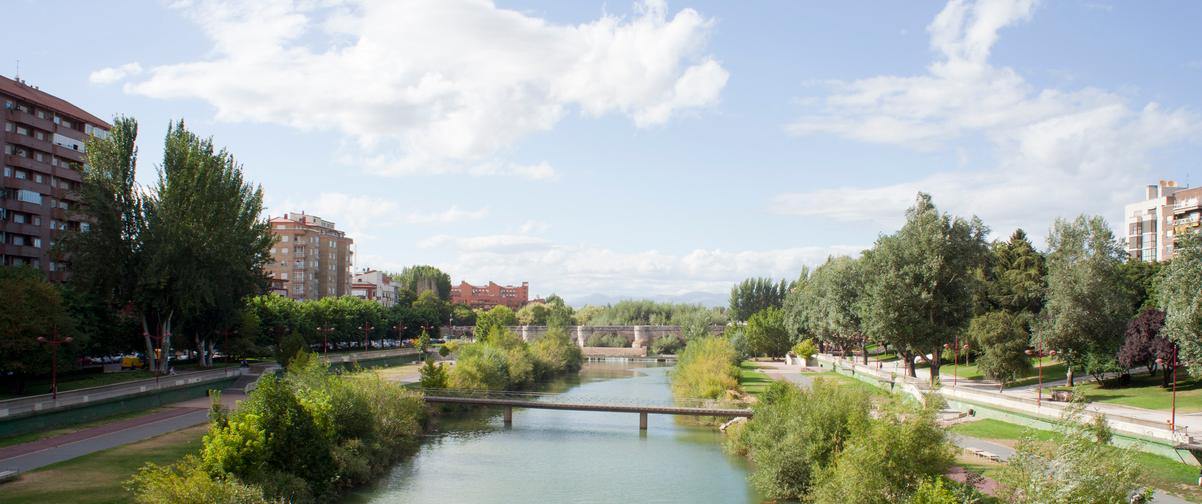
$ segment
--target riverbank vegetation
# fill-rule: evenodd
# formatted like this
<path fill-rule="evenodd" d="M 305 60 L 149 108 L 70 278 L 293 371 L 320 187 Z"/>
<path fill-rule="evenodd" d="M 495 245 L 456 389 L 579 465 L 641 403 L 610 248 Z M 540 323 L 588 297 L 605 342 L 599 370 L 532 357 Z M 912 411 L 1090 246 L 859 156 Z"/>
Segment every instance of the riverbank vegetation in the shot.
<path fill-rule="evenodd" d="M 772 383 L 755 406 L 755 415 L 751 420 L 728 428 L 725 448 L 732 453 L 748 457 L 754 464 L 750 478 L 751 483 L 765 498 L 822 503 L 856 503 L 907 502 L 924 481 L 941 476 L 952 460 L 952 451 L 943 430 L 935 424 L 936 407 L 910 404 L 897 396 L 875 397 L 858 388 L 846 387 L 823 380 L 817 380 L 806 390 L 781 382 Z"/>
<path fill-rule="evenodd" d="M 690 341 L 678 357 L 676 366 L 671 375 L 671 387 L 673 395 L 677 400 L 694 399 L 726 399 L 738 393 L 740 370 L 738 366 L 739 356 L 730 340 L 722 336 L 709 336 Z"/>
<path fill-rule="evenodd" d="M 558 374 L 580 371 L 583 360 L 582 351 L 568 336 L 564 327 L 552 327 L 541 337 L 532 344 L 528 344 L 519 337 L 503 327 L 493 325 L 486 337 L 476 342 L 457 345 L 455 353 L 456 364 L 452 367 L 446 382 L 450 388 L 480 390 L 509 390 L 526 388 L 538 380 Z"/>
<path fill-rule="evenodd" d="M 137 503 L 261 502 L 279 500 L 298 503 L 331 501 L 346 490 L 371 481 L 399 459 L 415 450 L 425 423 L 425 406 L 420 396 L 396 384 L 384 382 L 372 373 L 358 373 L 347 376 L 332 375 L 313 353 L 296 356 L 284 377 L 266 376 L 233 414 L 216 411 L 208 434 L 204 438 L 200 450 L 171 465 L 148 464 L 128 482 Z"/>

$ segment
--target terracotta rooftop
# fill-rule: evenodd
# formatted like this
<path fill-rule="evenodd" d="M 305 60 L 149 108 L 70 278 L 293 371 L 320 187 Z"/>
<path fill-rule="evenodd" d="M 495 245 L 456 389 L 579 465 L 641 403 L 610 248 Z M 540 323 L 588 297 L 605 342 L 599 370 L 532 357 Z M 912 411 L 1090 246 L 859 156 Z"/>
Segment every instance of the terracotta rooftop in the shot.
<path fill-rule="evenodd" d="M 0 75 L 0 92 L 53 109 L 63 115 L 71 116 L 75 119 L 81 120 L 107 130 L 112 128 L 111 124 L 62 99 L 26 84 Z"/>

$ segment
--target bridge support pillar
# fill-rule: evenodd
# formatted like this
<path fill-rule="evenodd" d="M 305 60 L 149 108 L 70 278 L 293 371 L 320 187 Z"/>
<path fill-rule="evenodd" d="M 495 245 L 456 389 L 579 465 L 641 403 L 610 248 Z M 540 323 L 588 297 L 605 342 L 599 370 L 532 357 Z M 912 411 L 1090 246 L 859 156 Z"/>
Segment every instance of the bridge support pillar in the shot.
<path fill-rule="evenodd" d="M 510 406 L 505 406 L 503 413 L 503 420 L 505 426 L 512 426 L 512 418 L 513 408 Z"/>
<path fill-rule="evenodd" d="M 639 414 L 640 418 L 639 423 L 640 430 L 646 431 L 648 427 L 648 412 L 640 412 Z"/>

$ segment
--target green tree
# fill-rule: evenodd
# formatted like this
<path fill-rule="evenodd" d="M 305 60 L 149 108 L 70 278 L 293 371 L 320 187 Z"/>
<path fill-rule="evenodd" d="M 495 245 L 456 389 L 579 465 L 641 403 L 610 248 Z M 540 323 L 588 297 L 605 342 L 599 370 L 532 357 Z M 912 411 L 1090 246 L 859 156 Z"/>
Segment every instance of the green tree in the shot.
<path fill-rule="evenodd" d="M 810 269 L 804 265 L 798 279 L 791 284 L 782 304 L 786 329 L 789 333 L 791 340 L 798 341 L 815 336 L 808 316 L 810 307 L 808 302 L 809 282 L 812 276 Z"/>
<path fill-rule="evenodd" d="M 1046 287 L 1046 260 L 1034 247 L 1023 230 L 1017 229 L 1007 242 L 998 242 L 992 247 L 987 288 L 992 308 L 1004 310 L 1017 314 L 1026 313 L 1032 317 L 1042 310 Z"/>
<path fill-rule="evenodd" d="M 1074 385 L 1074 371 L 1085 371 L 1085 364 L 1112 361 L 1121 345 L 1126 324 L 1133 314 L 1130 294 L 1123 287 L 1120 268 L 1125 252 L 1102 217 L 1081 216 L 1070 222 L 1057 218 L 1049 238 L 1047 301 L 1035 336 L 1042 339 L 1045 347 L 1056 351 L 1068 367 L 1068 384 Z"/>
<path fill-rule="evenodd" d="M 896 234 L 880 237 L 873 248 L 865 253 L 865 276 L 869 279 L 860 310 L 865 330 L 874 339 L 892 344 L 902 356 L 909 376 L 915 376 L 913 361 L 918 356 L 930 363 L 932 383 L 939 374 L 942 345 L 952 341 L 955 334 L 963 330 L 972 315 L 972 293 L 975 287 L 973 273 L 983 262 L 987 250 L 984 239 L 988 229 L 976 217 L 968 220 L 939 212 L 927 194 L 920 193 L 915 206 L 906 211 L 906 222 Z"/>
<path fill-rule="evenodd" d="M 40 271 L 27 267 L 0 267 L 0 327 L 0 370 L 16 374 L 17 393 L 23 392 L 25 379 L 31 375 L 51 372 L 51 354 L 49 346 L 36 340 L 40 337 L 74 337 L 74 325 L 65 308 L 59 290 L 49 283 Z M 60 370 L 69 368 L 73 360 L 71 356 L 79 343 L 72 342 L 60 348 L 58 352 Z"/>
<path fill-rule="evenodd" d="M 677 364 L 671 375 L 671 388 L 674 397 L 678 399 L 722 399 L 728 391 L 738 389 L 738 369 L 737 365 L 738 355 L 729 339 L 719 336 L 710 336 L 689 342 L 678 357 Z"/>
<path fill-rule="evenodd" d="M 448 382 L 448 374 L 443 364 L 435 363 L 433 357 L 428 357 L 423 365 L 419 370 L 420 377 L 419 382 L 421 387 L 427 389 L 443 389 L 447 388 Z"/>
<path fill-rule="evenodd" d="M 783 304 L 788 287 L 787 281 L 774 282 L 771 278 L 749 278 L 732 287 L 730 296 L 729 313 L 731 320 L 738 321 L 746 321 L 754 314 L 768 307 L 780 308 Z"/>
<path fill-rule="evenodd" d="M 826 263 L 816 269 L 806 283 L 801 306 L 805 313 L 804 318 L 808 323 L 810 333 L 825 344 L 838 348 L 847 356 L 853 348 L 860 347 L 866 363 L 867 356 L 866 347 L 867 339 L 863 330 L 859 304 L 865 280 L 863 266 L 860 261 L 849 257 L 828 258 Z"/>
<path fill-rule="evenodd" d="M 519 325 L 536 325 L 541 326 L 547 324 L 547 319 L 550 313 L 548 306 L 543 303 L 532 302 L 525 305 L 515 313 Z"/>
<path fill-rule="evenodd" d="M 508 326 L 514 326 L 518 325 L 517 317 L 511 309 L 502 305 L 497 305 L 487 311 L 477 313 L 476 325 L 474 332 L 476 338 L 481 339 L 486 338 L 493 332 L 495 328 L 504 328 Z"/>
<path fill-rule="evenodd" d="M 1017 378 L 1032 367 L 1024 351 L 1028 348 L 1029 337 L 1023 317 L 1007 311 L 993 311 L 973 318 L 968 331 L 969 338 L 977 342 L 980 355 L 977 360 L 978 368 L 985 377 L 999 382 L 999 391 L 1008 382 Z"/>
<path fill-rule="evenodd" d="M 1152 308 L 1159 308 L 1159 302 L 1158 287 L 1163 274 L 1172 261 L 1156 262 L 1149 262 L 1130 257 L 1118 267 L 1125 286 L 1131 293 L 1132 313 Z"/>
<path fill-rule="evenodd" d="M 1165 312 L 1165 321 L 1162 333 L 1179 348 L 1179 362 L 1184 362 L 1191 376 L 1202 377 L 1202 293 L 1198 290 L 1202 282 L 1202 233 L 1186 233 L 1177 237 L 1174 259 L 1165 269 L 1158 291 L 1160 303 Z"/>
<path fill-rule="evenodd" d="M 454 304 L 451 308 L 451 320 L 454 326 L 474 326 L 476 323 L 476 313 L 468 305 L 460 303 L 461 304 Z"/>
<path fill-rule="evenodd" d="M 393 275 L 393 279 L 402 287 L 419 294 L 426 291 L 434 291 L 438 297 L 444 301 L 450 301 L 451 285 L 450 276 L 434 266 L 426 265 L 415 265 L 404 268 L 399 274 Z"/>
<path fill-rule="evenodd" d="M 791 344 L 788 333 L 785 327 L 783 312 L 777 307 L 768 307 L 752 315 L 747 323 L 744 333 L 747 343 L 752 354 L 773 357 L 782 356 L 789 351 Z"/>

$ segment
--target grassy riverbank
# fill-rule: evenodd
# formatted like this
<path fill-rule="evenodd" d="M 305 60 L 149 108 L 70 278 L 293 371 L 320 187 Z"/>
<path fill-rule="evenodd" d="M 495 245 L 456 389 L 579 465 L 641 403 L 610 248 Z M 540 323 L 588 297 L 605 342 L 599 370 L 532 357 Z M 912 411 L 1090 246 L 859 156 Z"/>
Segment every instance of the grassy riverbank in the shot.
<path fill-rule="evenodd" d="M 201 446 L 201 439 L 208 430 L 208 426 L 197 426 L 135 443 L 87 455 L 23 474 L 18 481 L 3 484 L 0 488 L 5 503 L 16 504 L 58 502 L 67 502 L 79 504 L 119 504 L 131 502 L 134 497 L 122 486 L 145 463 L 165 464 L 173 463 L 185 455 L 197 451 Z"/>

